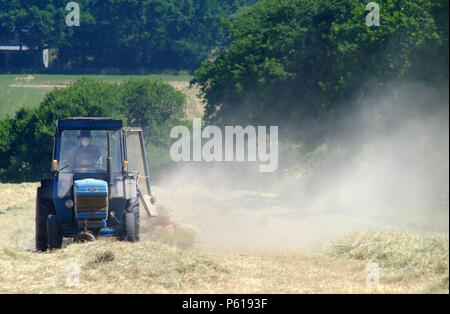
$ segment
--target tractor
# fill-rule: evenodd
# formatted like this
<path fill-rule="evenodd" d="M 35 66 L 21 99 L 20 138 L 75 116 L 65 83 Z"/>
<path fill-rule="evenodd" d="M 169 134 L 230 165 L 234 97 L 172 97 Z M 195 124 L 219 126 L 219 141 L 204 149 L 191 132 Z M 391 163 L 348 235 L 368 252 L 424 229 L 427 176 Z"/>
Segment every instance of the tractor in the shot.
<path fill-rule="evenodd" d="M 122 121 L 108 118 L 68 118 L 57 121 L 53 144 L 53 154 L 50 177 L 42 180 L 37 190 L 36 205 L 36 250 L 41 251 L 61 248 L 65 237 L 73 239 L 78 242 L 95 241 L 97 237 L 114 237 L 122 241 L 137 242 L 140 237 L 140 208 L 144 208 L 148 217 L 155 217 L 154 198 L 151 193 L 150 182 L 142 128 L 127 128 L 122 126 Z"/>

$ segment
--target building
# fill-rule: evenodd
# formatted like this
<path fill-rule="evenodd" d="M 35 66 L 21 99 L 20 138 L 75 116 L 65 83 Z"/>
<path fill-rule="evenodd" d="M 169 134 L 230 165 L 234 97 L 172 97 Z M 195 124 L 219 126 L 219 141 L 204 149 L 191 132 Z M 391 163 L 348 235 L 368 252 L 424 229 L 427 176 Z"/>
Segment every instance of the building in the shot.
<path fill-rule="evenodd" d="M 35 46 L 30 46 L 22 42 L 18 33 L 14 33 L 14 38 L 9 40 L 0 38 L 0 69 L 17 68 L 35 68 L 48 67 L 48 46 L 39 47 Z"/>

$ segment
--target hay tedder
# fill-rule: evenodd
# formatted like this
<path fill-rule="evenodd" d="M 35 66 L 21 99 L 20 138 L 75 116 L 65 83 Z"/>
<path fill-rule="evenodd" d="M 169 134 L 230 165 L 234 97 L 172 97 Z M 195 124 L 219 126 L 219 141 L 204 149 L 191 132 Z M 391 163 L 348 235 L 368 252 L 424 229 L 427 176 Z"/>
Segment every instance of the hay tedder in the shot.
<path fill-rule="evenodd" d="M 140 128 L 122 128 L 122 121 L 105 118 L 69 118 L 57 121 L 54 139 L 51 177 L 41 181 L 41 186 L 37 189 L 36 208 L 36 249 L 40 251 L 61 248 L 64 237 L 69 237 L 81 242 L 94 240 L 99 236 L 112 237 L 132 242 L 139 241 L 140 207 L 144 209 L 149 217 L 157 216 L 151 191 L 143 134 Z"/>

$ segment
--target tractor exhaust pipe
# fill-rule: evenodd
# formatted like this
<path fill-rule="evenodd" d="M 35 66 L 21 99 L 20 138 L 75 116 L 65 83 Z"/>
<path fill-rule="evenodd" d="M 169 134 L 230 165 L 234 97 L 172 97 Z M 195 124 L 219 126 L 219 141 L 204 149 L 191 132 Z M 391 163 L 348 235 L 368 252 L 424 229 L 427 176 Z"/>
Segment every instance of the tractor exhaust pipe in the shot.
<path fill-rule="evenodd" d="M 107 154 L 108 152 L 107 161 L 107 181 L 109 189 L 109 193 L 110 192 L 113 184 L 112 170 L 112 166 L 111 147 L 111 135 L 109 131 L 107 134 Z"/>

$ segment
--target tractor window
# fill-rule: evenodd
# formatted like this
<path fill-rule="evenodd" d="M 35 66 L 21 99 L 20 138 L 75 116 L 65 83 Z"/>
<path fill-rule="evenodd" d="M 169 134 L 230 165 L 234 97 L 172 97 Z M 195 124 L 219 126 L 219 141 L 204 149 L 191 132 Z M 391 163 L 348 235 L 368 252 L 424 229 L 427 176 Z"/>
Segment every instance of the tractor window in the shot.
<path fill-rule="evenodd" d="M 103 130 L 64 130 L 61 135 L 60 156 L 59 164 L 62 172 L 93 171 L 107 171 L 106 160 L 108 155 L 107 148 L 107 131 Z M 120 139 L 120 135 L 119 131 L 110 131 L 111 135 L 111 155 L 113 162 L 113 172 L 121 172 L 122 159 Z"/>
<path fill-rule="evenodd" d="M 138 184 L 139 186 L 139 190 L 144 194 L 151 195 L 150 188 L 150 182 L 148 176 L 148 166 L 146 165 L 145 150 L 144 142 L 143 141 L 142 130 L 138 129 L 128 128 L 124 128 L 124 133 L 126 137 L 127 152 L 128 164 L 128 170 L 131 172 L 137 172 L 139 176 Z"/>

